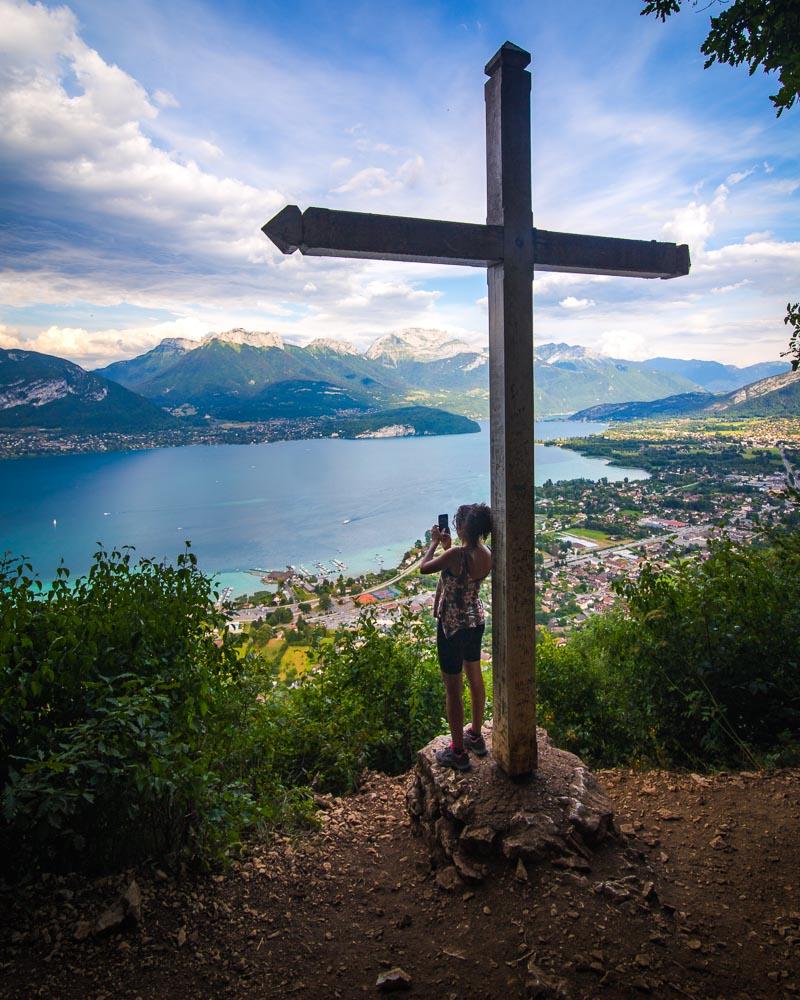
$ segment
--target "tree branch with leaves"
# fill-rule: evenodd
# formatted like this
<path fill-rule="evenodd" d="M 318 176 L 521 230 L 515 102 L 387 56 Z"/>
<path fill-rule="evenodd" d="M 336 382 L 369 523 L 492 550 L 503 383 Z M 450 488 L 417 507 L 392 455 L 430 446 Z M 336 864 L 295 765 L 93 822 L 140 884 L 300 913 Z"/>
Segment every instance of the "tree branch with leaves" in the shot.
<path fill-rule="evenodd" d="M 723 8 L 719 14 L 710 17 L 710 30 L 700 50 L 706 56 L 705 69 L 716 62 L 736 66 L 746 62 L 751 76 L 761 67 L 765 73 L 776 72 L 781 85 L 776 94 L 770 96 L 778 117 L 786 110 L 790 109 L 800 96 L 800 0 L 734 0 L 730 4 L 725 0 L 691 0 L 691 5 L 700 12 L 718 6 Z M 654 15 L 662 21 L 681 10 L 688 0 L 643 0 L 641 15 Z"/>
<path fill-rule="evenodd" d="M 784 319 L 784 323 L 791 328 L 791 332 L 788 350 L 781 353 L 781 357 L 788 357 L 792 367 L 792 371 L 796 372 L 800 366 L 800 302 L 792 304 L 787 302 L 787 314 Z"/>

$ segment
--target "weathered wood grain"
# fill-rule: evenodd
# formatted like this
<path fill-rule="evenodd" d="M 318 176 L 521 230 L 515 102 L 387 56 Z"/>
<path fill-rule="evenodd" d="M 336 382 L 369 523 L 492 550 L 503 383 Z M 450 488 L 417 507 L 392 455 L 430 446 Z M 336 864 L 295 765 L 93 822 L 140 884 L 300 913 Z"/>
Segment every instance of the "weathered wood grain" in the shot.
<path fill-rule="evenodd" d="M 491 498 L 492 516 L 492 629 L 493 651 L 494 756 L 507 775 L 520 777 L 531 773 L 537 766 L 534 666 L 534 500 L 532 279 L 534 258 L 531 198 L 530 73 L 525 69 L 531 57 L 516 47 L 503 47 L 486 68 L 489 78 L 485 86 L 487 143 L 487 224 L 503 228 L 503 262 L 488 268 Z"/>

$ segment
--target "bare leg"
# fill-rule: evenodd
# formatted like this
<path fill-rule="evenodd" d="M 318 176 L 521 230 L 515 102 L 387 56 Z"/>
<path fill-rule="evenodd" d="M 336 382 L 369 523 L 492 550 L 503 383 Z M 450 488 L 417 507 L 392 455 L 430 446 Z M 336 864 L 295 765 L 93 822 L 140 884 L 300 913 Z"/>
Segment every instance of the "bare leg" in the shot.
<path fill-rule="evenodd" d="M 471 726 L 473 733 L 480 735 L 485 704 L 485 690 L 480 661 L 464 661 L 463 667 L 469 683 L 472 709 L 472 715 Z"/>
<path fill-rule="evenodd" d="M 461 753 L 464 749 L 463 736 L 464 711 L 462 694 L 463 688 L 463 678 L 461 674 L 448 674 L 443 672 L 442 675 L 445 687 L 446 699 L 446 713 L 451 732 L 454 749 Z"/>

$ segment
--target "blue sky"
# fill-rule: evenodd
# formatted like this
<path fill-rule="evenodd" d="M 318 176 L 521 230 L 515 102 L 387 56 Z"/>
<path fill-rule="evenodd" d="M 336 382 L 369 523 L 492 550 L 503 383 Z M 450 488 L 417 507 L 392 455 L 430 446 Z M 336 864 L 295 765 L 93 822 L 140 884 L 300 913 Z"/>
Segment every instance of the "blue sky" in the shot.
<path fill-rule="evenodd" d="M 693 261 L 690 277 L 666 282 L 541 273 L 534 282 L 535 339 L 567 341 L 620 357 L 699 357 L 741 364 L 776 358 L 788 338 L 782 320 L 787 300 L 798 298 L 800 267 L 800 108 L 776 118 L 767 97 L 778 88 L 769 77 L 723 66 L 704 70 L 700 49 L 710 13 L 687 10 L 665 24 L 639 16 L 639 0 L 534 0 L 512 3 L 155 2 L 39 4 L 0 0 L 0 190 L 0 347 L 23 346 L 94 366 L 146 351 L 165 336 L 200 336 L 235 326 L 274 331 L 299 344 L 321 336 L 348 339 L 364 348 L 379 335 L 407 327 L 444 328 L 479 348 L 487 343 L 485 273 L 466 268 L 280 256 L 259 229 L 285 203 L 482 222 L 485 217 L 483 65 L 507 38 L 533 53 L 533 180 L 535 225 L 549 229 L 690 243 Z"/>

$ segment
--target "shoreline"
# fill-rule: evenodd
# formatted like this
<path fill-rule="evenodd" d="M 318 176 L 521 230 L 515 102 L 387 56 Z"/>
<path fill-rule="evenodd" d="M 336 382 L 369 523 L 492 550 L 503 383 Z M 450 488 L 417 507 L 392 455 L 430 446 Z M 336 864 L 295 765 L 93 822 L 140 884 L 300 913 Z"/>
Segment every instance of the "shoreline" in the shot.
<path fill-rule="evenodd" d="M 387 543 L 375 550 L 363 550 L 349 554 L 344 552 L 336 553 L 333 557 L 346 564 L 346 569 L 341 572 L 345 579 L 351 577 L 355 578 L 370 572 L 377 572 L 399 566 L 403 556 L 413 546 L 415 539 L 409 538 L 402 542 Z M 273 584 L 263 584 L 259 575 L 246 570 L 207 572 L 215 581 L 219 581 L 220 590 L 227 585 L 233 588 L 231 596 L 236 597 L 274 588 Z M 314 560 L 305 559 L 292 563 L 314 566 L 315 561 L 330 564 L 331 557 L 326 558 L 318 556 Z M 249 589 L 243 589 L 245 584 L 249 584 Z M 338 579 L 338 573 L 331 579 Z M 380 563 L 376 556 L 382 560 Z"/>

